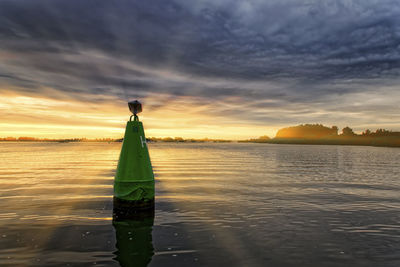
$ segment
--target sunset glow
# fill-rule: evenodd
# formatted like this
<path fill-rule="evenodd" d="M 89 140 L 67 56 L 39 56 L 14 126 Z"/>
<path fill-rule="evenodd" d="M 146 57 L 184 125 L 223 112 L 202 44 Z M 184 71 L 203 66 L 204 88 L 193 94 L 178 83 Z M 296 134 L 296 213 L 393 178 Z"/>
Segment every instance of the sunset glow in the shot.
<path fill-rule="evenodd" d="M 28 136 L 40 138 L 122 138 L 126 121 L 130 115 L 126 102 L 111 98 L 100 104 L 87 103 L 74 100 L 60 100 L 41 97 L 22 96 L 13 94 L 8 94 L 1 98 L 0 108 L 1 122 L 0 136 L 12 136 L 16 137 L 23 136 Z M 205 113 L 205 106 L 197 107 L 187 101 L 175 99 L 170 102 L 162 108 L 151 110 L 146 110 L 140 118 L 144 121 L 148 136 L 157 137 L 177 136 L 187 138 L 219 138 L 238 139 L 261 135 L 267 132 L 274 133 L 265 127 L 242 124 L 226 118 L 214 117 Z M 148 102 L 144 99 L 144 103 Z"/>
<path fill-rule="evenodd" d="M 397 14 L 400 9 L 389 0 L 378 5 L 373 1 L 342 4 L 334 1 L 269 1 L 265 2 L 219 1 L 202 1 L 192 5 L 189 1 L 158 2 L 151 4 L 124 1 L 120 2 L 98 1 L 96 5 L 75 2 L 43 1 L 3 1 L 0 7 L 0 137 L 15 136 L 53 137 L 120 138 L 129 115 L 126 103 L 136 98 L 144 103 L 144 111 L 141 115 L 148 136 L 165 137 L 242 139 L 267 135 L 273 138 L 279 128 L 306 123 L 316 123 L 343 128 L 350 125 L 355 132 L 380 128 L 400 130 L 399 98 L 398 29 L 400 25 Z"/>

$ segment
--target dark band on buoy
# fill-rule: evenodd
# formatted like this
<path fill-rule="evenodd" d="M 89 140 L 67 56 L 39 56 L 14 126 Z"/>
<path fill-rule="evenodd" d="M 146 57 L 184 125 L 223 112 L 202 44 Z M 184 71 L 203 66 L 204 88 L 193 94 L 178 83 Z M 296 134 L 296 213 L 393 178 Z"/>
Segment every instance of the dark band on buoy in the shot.
<path fill-rule="evenodd" d="M 127 218 L 127 219 L 139 217 L 143 214 L 147 212 L 154 213 L 154 208 L 155 204 L 154 199 L 147 201 L 132 201 L 120 199 L 114 196 L 113 201 L 113 218 L 118 219 L 123 218 Z"/>

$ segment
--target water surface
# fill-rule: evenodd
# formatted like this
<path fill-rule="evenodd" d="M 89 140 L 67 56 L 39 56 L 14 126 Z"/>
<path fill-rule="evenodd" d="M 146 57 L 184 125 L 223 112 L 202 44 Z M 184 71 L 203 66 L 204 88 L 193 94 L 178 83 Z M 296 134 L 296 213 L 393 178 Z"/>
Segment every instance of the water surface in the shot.
<path fill-rule="evenodd" d="M 148 144 L 156 178 L 156 215 L 134 220 L 112 221 L 112 185 L 121 143 L 20 143 L 0 142 L 0 266 L 120 266 L 241 266 L 400 266 L 400 148 L 250 144 L 200 144 L 162 143 Z"/>

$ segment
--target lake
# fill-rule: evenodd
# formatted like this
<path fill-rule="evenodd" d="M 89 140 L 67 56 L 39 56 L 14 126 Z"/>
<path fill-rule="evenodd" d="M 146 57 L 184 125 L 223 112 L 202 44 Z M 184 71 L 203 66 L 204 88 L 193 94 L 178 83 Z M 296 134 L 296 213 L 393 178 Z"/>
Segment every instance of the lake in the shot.
<path fill-rule="evenodd" d="M 156 212 L 135 220 L 112 221 L 113 180 L 122 143 L 24 143 L 2 142 L 0 148 L 0 266 L 7 266 L 254 266 L 400 266 L 400 148 L 341 146 L 249 144 L 234 143 L 220 144 L 154 143 L 148 144 L 156 180 Z"/>

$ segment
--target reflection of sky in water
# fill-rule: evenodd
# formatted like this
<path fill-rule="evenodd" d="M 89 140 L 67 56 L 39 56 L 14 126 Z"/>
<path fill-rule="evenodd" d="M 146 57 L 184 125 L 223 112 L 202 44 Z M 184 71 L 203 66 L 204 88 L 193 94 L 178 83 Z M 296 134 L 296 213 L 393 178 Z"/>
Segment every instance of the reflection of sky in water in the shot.
<path fill-rule="evenodd" d="M 153 227 L 144 225 L 144 236 L 133 234 L 132 242 L 145 245 L 152 257 L 150 266 L 261 266 L 269 265 L 340 266 L 354 264 L 365 266 L 395 266 L 399 263 L 400 215 L 398 168 L 400 154 L 398 149 L 367 147 L 237 144 L 149 144 L 156 178 L 156 211 Z M 64 144 L 52 143 L 1 143 L 0 150 L 0 263 L 14 265 L 55 265 L 67 262 L 73 265 L 119 265 L 116 261 L 119 254 L 128 257 L 115 243 L 129 242 L 130 237 L 123 233 L 142 229 L 126 222 L 122 228 L 112 227 L 112 185 L 121 143 L 73 143 Z"/>

